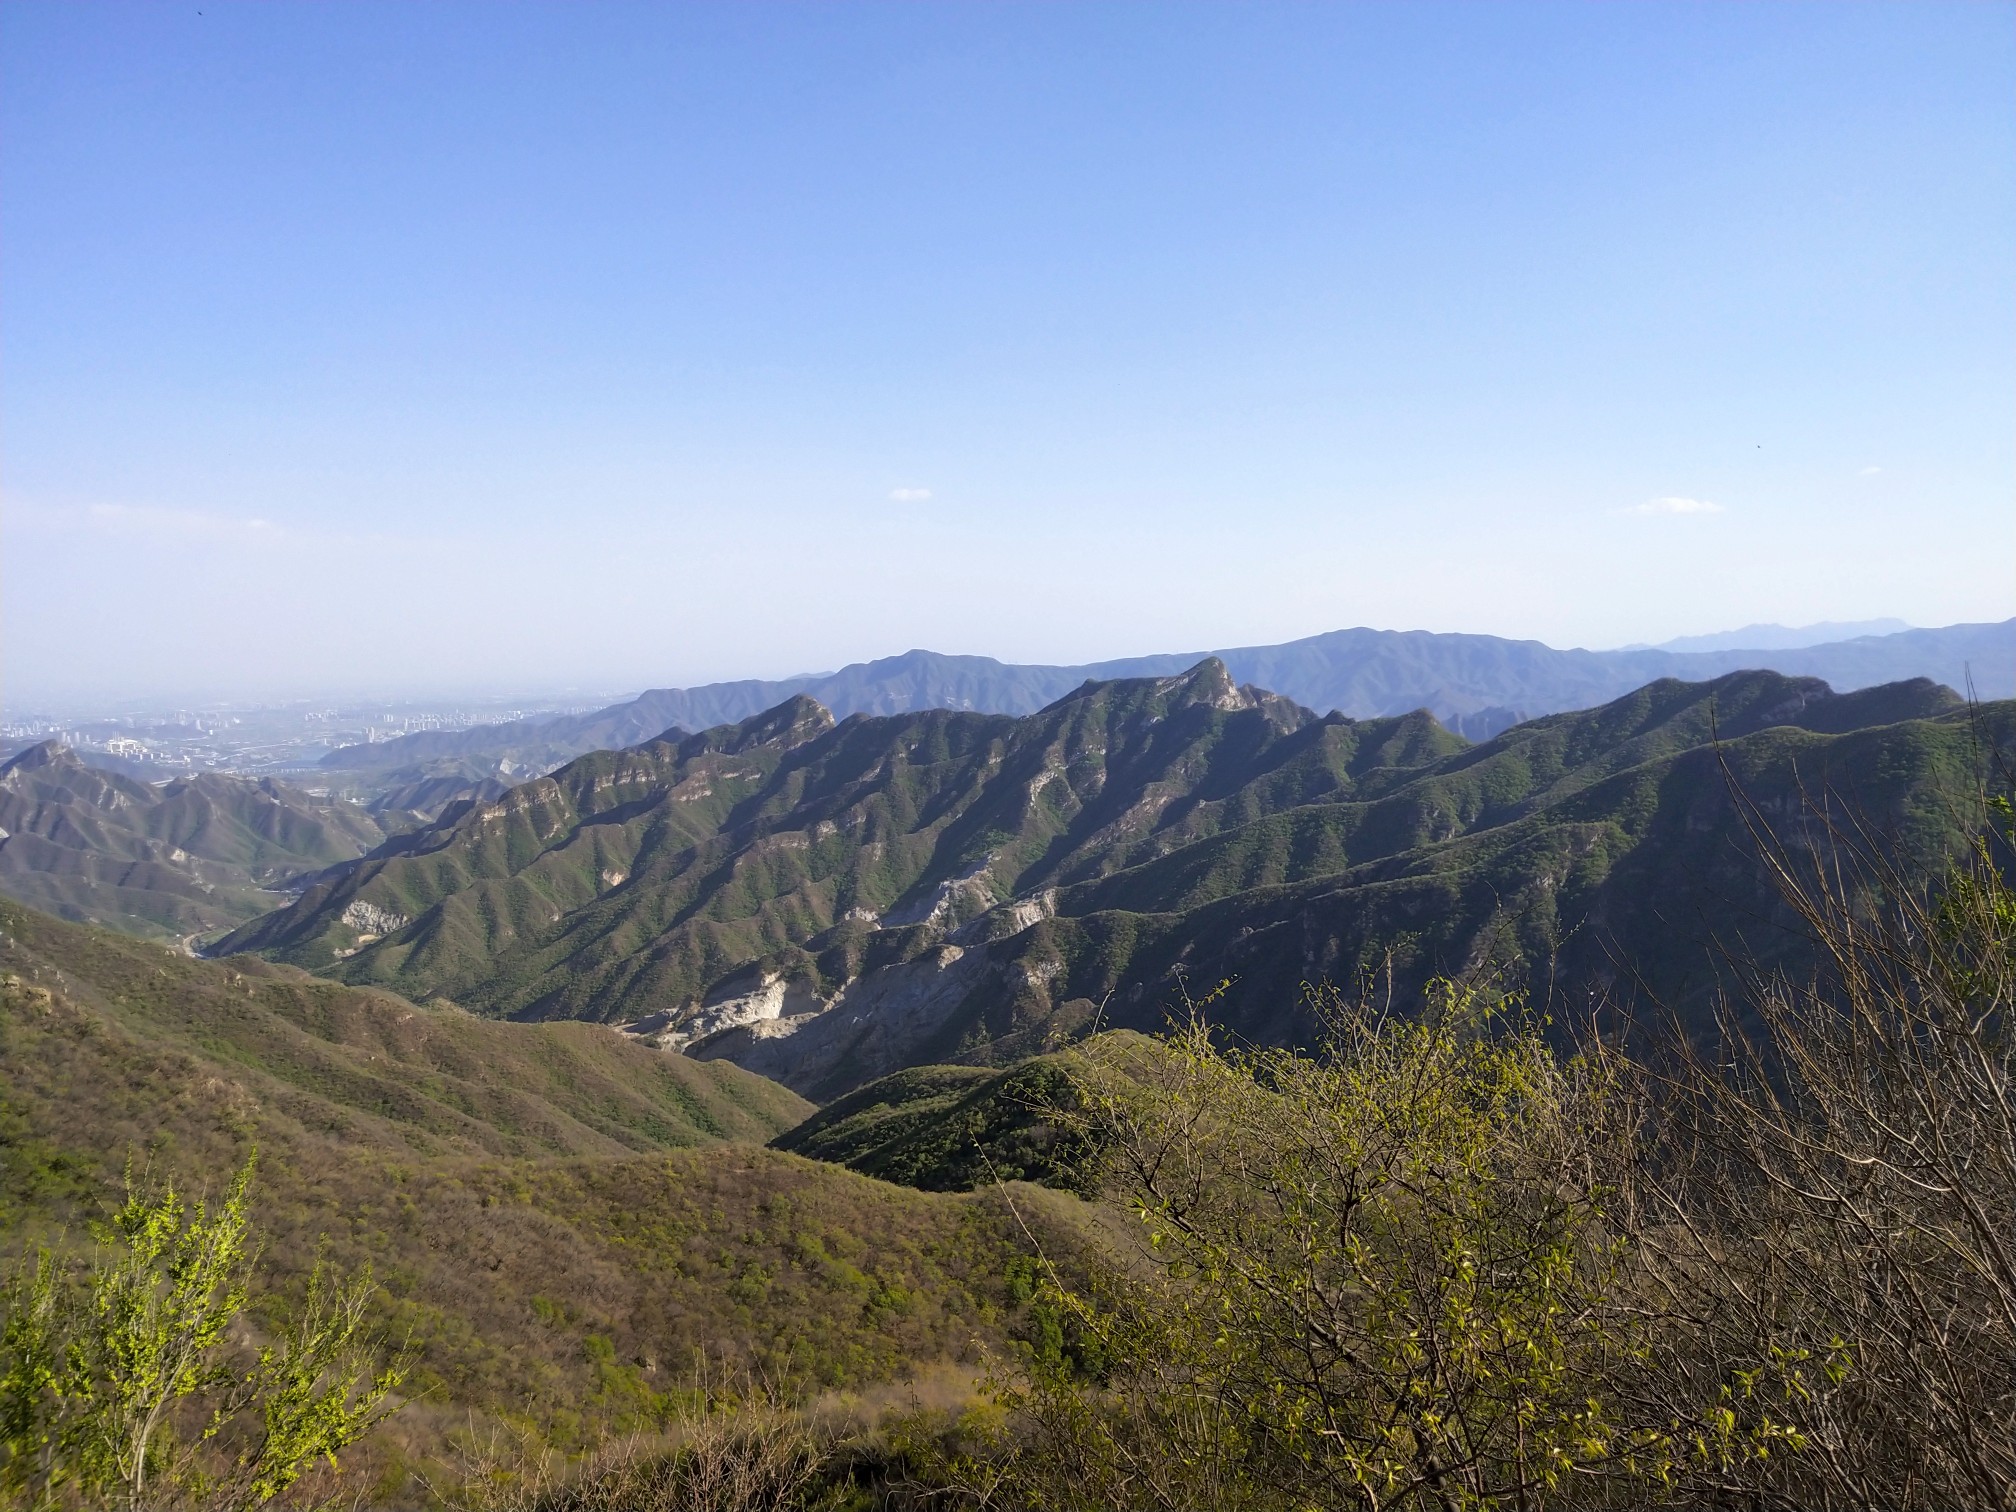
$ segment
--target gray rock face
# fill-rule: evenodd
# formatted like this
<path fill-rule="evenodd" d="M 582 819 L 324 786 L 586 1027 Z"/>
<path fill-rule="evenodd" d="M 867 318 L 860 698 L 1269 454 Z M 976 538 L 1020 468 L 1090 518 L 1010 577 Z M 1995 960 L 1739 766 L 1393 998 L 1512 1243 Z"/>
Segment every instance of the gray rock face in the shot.
<path fill-rule="evenodd" d="M 848 984 L 828 1007 L 793 1017 L 772 1016 L 721 1030 L 691 1044 L 687 1052 L 700 1060 L 727 1059 L 817 1100 L 923 1059 L 989 968 L 987 950 L 946 943 L 922 957 L 876 971 Z"/>

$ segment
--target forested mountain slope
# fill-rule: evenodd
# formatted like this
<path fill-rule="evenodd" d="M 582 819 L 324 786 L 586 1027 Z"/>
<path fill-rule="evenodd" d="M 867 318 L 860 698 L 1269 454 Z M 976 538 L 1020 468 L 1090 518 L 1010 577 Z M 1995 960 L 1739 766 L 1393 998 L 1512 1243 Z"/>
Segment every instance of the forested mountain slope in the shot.
<path fill-rule="evenodd" d="M 1730 952 L 1799 968 L 1800 939 L 1761 872 L 1731 782 L 1797 843 L 1815 802 L 1862 823 L 1929 873 L 1960 838 L 1956 819 L 1981 762 L 1980 735 L 2007 747 L 2016 739 L 2016 705 L 1989 705 L 1976 722 L 1939 689 L 1920 683 L 1845 695 L 1768 674 L 1739 674 L 1711 685 L 1660 684 L 1593 712 L 1553 717 L 1346 796 L 1259 813 L 1057 890 L 1034 920 L 1008 907 L 895 968 L 866 974 L 828 999 L 831 1011 L 717 1030 L 691 1052 L 730 1057 L 824 1099 L 899 1067 L 937 1061 L 1002 1063 L 1096 1026 L 1158 1029 L 1182 994 L 1230 984 L 1210 1013 L 1252 1040 L 1302 1039 L 1312 1027 L 1299 1006 L 1305 982 L 1352 983 L 1389 966 L 1404 997 L 1430 975 L 1489 970 L 1573 1013 L 1604 997 L 1651 998 L 1690 1016 L 1705 1010 Z"/>
<path fill-rule="evenodd" d="M 1663 681 L 1596 709 L 1535 721 L 1471 747 L 1424 715 L 1358 722 L 1234 685 L 1222 664 L 1210 660 L 1178 677 L 1093 684 L 1026 719 L 939 711 L 835 722 L 801 698 L 741 724 L 591 757 L 406 837 L 232 937 L 227 946 L 503 1016 L 616 1019 L 700 1055 L 729 1057 L 821 1098 L 910 1063 L 1015 1057 L 1082 1030 L 1102 1003 L 1109 1023 L 1154 1028 L 1183 977 L 1201 988 L 1236 978 L 1218 1012 L 1256 1036 L 1294 1034 L 1300 984 L 1391 961 L 1408 980 L 1497 960 L 1583 996 L 1612 981 L 1619 954 L 1659 992 L 1695 1001 L 1710 983 L 1709 936 L 1732 942 L 1770 909 L 1748 860 L 1723 765 L 1774 814 L 1793 815 L 1801 789 L 1834 790 L 1927 854 L 1950 839 L 1939 804 L 1978 759 L 1974 721 L 1952 693 L 1924 681 L 1837 695 L 1815 681 L 1747 672 L 1702 685 Z M 1978 715 L 1988 735 L 2009 740 L 2012 706 L 1988 705 Z"/>
<path fill-rule="evenodd" d="M 681 1007 L 737 968 L 814 939 L 830 960 L 809 972 L 825 985 L 856 975 L 868 944 L 925 941 L 1004 902 L 1106 873 L 1244 815 L 1332 794 L 1462 747 L 1425 714 L 1384 721 L 1322 720 L 1282 699 L 1232 686 L 1221 664 L 1207 662 L 1186 677 L 1095 685 L 1026 720 L 940 711 L 842 722 L 802 697 L 740 725 L 579 760 L 488 805 L 393 842 L 368 861 L 232 937 L 226 945 L 503 1014 L 631 1019 Z"/>
<path fill-rule="evenodd" d="M 387 828 L 357 804 L 320 799 L 277 782 L 207 772 L 158 786 L 83 764 L 66 746 L 46 741 L 17 754 L 0 769 L 0 892 L 72 920 L 102 922 L 145 937 L 168 938 L 216 932 L 265 913 L 282 900 L 275 890 L 297 878 L 362 855 L 386 839 Z"/>

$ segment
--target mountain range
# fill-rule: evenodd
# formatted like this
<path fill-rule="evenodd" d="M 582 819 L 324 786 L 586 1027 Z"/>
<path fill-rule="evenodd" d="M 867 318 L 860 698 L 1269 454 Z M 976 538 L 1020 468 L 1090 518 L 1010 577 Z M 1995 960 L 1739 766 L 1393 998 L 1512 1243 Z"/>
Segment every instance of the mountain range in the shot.
<path fill-rule="evenodd" d="M 1755 623 L 1736 630 L 1680 637 L 1650 646 L 1629 646 L 1625 650 L 1650 649 L 1683 653 L 1734 650 L 1776 650 L 1799 649 L 1853 639 L 1899 633 L 1914 628 L 1902 620 L 1887 618 L 1874 620 L 1849 622 L 1823 622 L 1801 626 L 1788 626 L 1772 623 Z"/>
<path fill-rule="evenodd" d="M 1763 646 L 1733 645 L 1745 631 L 1663 647 L 1610 651 L 1559 650 L 1540 643 L 1487 636 L 1347 629 L 1280 645 L 1130 658 L 1076 666 L 1024 665 L 918 650 L 817 675 L 655 690 L 589 714 L 417 734 L 332 751 L 322 762 L 328 770 L 379 774 L 386 783 L 453 777 L 466 780 L 543 771 L 588 751 L 635 745 L 675 727 L 692 731 L 747 719 L 794 695 L 810 696 L 840 718 L 941 708 L 1022 715 L 1039 711 L 1088 681 L 1176 675 L 1209 655 L 1225 663 L 1235 681 L 1264 687 L 1318 712 L 1337 711 L 1358 719 L 1401 715 L 1421 707 L 1469 739 L 1485 739 L 1526 718 L 1593 706 L 1660 678 L 1700 681 L 1737 670 L 1760 668 L 1822 679 L 1842 692 L 1922 676 L 1988 698 L 2016 697 L 2016 620 L 1856 637 L 1815 646 L 1782 626 L 1749 627 Z"/>
<path fill-rule="evenodd" d="M 0 892 L 61 917 L 109 924 L 149 938 L 193 938 L 238 925 L 275 907 L 291 883 L 368 852 L 385 840 L 392 827 L 358 804 L 315 797 L 277 781 L 206 772 L 156 785 L 86 764 L 65 746 L 45 740 L 0 765 Z"/>
<path fill-rule="evenodd" d="M 1425 707 L 1452 729 L 1479 740 L 1534 714 L 1583 707 L 1662 675 L 1700 678 L 1747 666 L 1820 676 L 1843 690 L 1921 675 L 1992 698 L 2016 692 L 2016 622 L 1911 632 L 1897 620 L 1802 625 L 1764 625 L 1610 652 L 1558 651 L 1538 643 L 1421 632 L 1343 631 L 1281 646 L 1236 648 L 1218 653 L 1239 680 L 1271 686 L 1310 707 L 1367 717 Z M 1009 665 L 984 657 L 914 651 L 824 674 L 657 690 L 585 714 L 553 715 L 347 746 L 325 753 L 312 793 L 361 803 L 389 833 L 432 818 L 459 797 L 487 797 L 589 750 L 634 745 L 674 727 L 691 730 L 746 718 L 797 692 L 813 696 L 840 716 L 940 707 L 1029 714 L 1089 680 L 1172 673 L 1195 663 L 1199 655 L 1146 656 L 1075 666 Z M 77 752 L 84 764 L 154 785 L 184 775 L 180 769 L 87 746 Z M 0 742 L 0 763 L 25 750 L 28 742 Z"/>
<path fill-rule="evenodd" d="M 836 719 L 802 694 L 739 723 L 582 757 L 489 803 L 464 803 L 313 884 L 291 905 L 241 928 L 219 946 L 499 1017 L 600 1019 L 701 1058 L 728 1058 L 822 1101 L 907 1064 L 1007 1062 L 1069 1040 L 1094 1025 L 1155 1029 L 1181 991 L 1232 983 L 1213 1013 L 1254 1039 L 1298 1036 L 1301 984 L 1390 967 L 1404 990 L 1433 974 L 1493 969 L 1576 1002 L 1629 983 L 1685 1009 L 1714 991 L 1718 946 L 1777 959 L 1791 946 L 1752 858 L 1730 783 L 1791 824 L 1805 797 L 1835 793 L 1928 866 L 1956 838 L 1945 797 L 1965 790 L 1983 746 L 2016 742 L 2016 703 L 1974 706 L 1926 679 L 1837 694 L 1817 680 L 1741 671 L 1703 684 L 1661 680 L 1599 707 L 1527 722 L 1475 746 L 1422 712 L 1360 721 L 1237 684 L 1220 660 L 1172 676 L 1092 683 L 1023 718 L 946 710 Z"/>
<path fill-rule="evenodd" d="M 389 1505 L 412 1488 L 411 1465 L 487 1412 L 530 1425 L 564 1453 L 665 1420 L 693 1361 L 850 1396 L 938 1370 L 957 1380 L 1033 1336 L 1029 1249 L 1070 1267 L 1099 1227 L 1075 1198 L 1011 1184 L 1080 1180 L 1080 1154 L 1046 1117 L 1088 1033 L 1155 1030 L 1192 996 L 1233 1034 L 1264 1041 L 1305 1037 L 1304 982 L 1381 976 L 1403 1003 L 1435 972 L 1474 972 L 1575 1010 L 1605 992 L 1638 990 L 1686 1013 L 1713 993 L 1730 953 L 1797 968 L 1800 941 L 1759 875 L 1738 793 L 1797 847 L 1816 804 L 1836 803 L 1927 875 L 1961 838 L 1985 754 L 2016 742 L 2016 701 L 1972 705 L 1926 679 L 1837 694 L 1816 680 L 1748 670 L 1698 684 L 1663 679 L 1598 707 L 1529 721 L 1475 744 L 1421 711 L 1367 719 L 1316 713 L 1204 661 L 1173 676 L 1095 681 L 1023 717 L 939 709 L 844 718 L 799 695 L 750 718 L 587 755 L 506 790 L 408 792 L 440 812 L 392 834 L 356 807 L 238 778 L 133 784 L 45 744 L 0 769 L 0 885 L 75 889 L 57 902 L 116 913 L 122 936 L 0 901 L 0 1227 L 17 1234 L 87 1233 L 137 1163 L 213 1191 L 256 1149 L 264 1286 L 297 1297 L 318 1259 L 381 1277 L 380 1319 L 411 1350 L 415 1398 L 399 1443 L 363 1450 Z M 302 892 L 235 931 L 211 960 L 129 936 L 182 934 L 196 904 L 254 909 L 282 885 Z M 176 898 L 165 925 L 138 908 Z"/>

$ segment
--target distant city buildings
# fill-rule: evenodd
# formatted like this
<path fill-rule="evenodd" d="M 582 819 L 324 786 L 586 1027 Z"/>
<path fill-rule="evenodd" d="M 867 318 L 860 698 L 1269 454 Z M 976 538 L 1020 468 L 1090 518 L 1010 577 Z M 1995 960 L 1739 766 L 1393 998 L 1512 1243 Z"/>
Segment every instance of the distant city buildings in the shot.
<path fill-rule="evenodd" d="M 0 720 L 0 761 L 36 743 L 55 739 L 89 761 L 94 755 L 133 774 L 163 781 L 201 769 L 296 778 L 317 771 L 317 762 L 330 751 L 353 744 L 378 744 L 421 732 L 458 732 L 477 726 L 574 714 L 601 707 L 603 702 L 570 702 L 563 704 L 409 706 L 377 704 L 346 708 L 333 705 L 252 706 L 95 713 L 90 716 L 14 713 Z"/>

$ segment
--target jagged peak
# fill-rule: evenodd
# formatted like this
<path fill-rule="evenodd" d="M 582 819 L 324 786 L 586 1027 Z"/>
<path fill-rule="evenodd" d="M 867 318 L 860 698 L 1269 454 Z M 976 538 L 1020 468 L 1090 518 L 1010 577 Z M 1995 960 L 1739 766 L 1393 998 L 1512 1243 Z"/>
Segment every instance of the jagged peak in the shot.
<path fill-rule="evenodd" d="M 1047 707 L 1057 709 L 1087 701 L 1151 699 L 1160 701 L 1165 714 L 1185 707 L 1204 706 L 1227 712 L 1261 711 L 1281 729 L 1295 729 L 1318 718 L 1317 714 L 1290 699 L 1254 685 L 1237 684 L 1224 660 L 1209 655 L 1182 672 L 1162 677 L 1135 677 L 1086 681 Z"/>
<path fill-rule="evenodd" d="M 0 766 L 0 774 L 21 770 L 36 770 L 54 766 L 83 767 L 84 763 L 71 747 L 59 740 L 52 738 L 26 748 Z"/>
<path fill-rule="evenodd" d="M 1281 695 L 1255 685 L 1236 683 L 1225 661 L 1211 655 L 1183 673 L 1155 681 L 1156 692 L 1170 699 L 1172 707 L 1203 705 L 1227 712 L 1261 711 L 1279 728 L 1296 729 L 1319 718 L 1314 712 Z"/>
<path fill-rule="evenodd" d="M 732 754 L 763 746 L 776 746 L 785 750 L 816 738 L 835 727 L 832 713 L 809 695 L 795 694 L 768 710 L 736 724 L 717 727 L 687 739 L 680 748 L 682 757 L 708 751 Z"/>
<path fill-rule="evenodd" d="M 1187 671 L 1156 681 L 1156 691 L 1180 703 L 1201 703 L 1227 710 L 1254 707 L 1257 701 L 1235 683 L 1225 662 L 1214 656 L 1204 658 Z"/>

